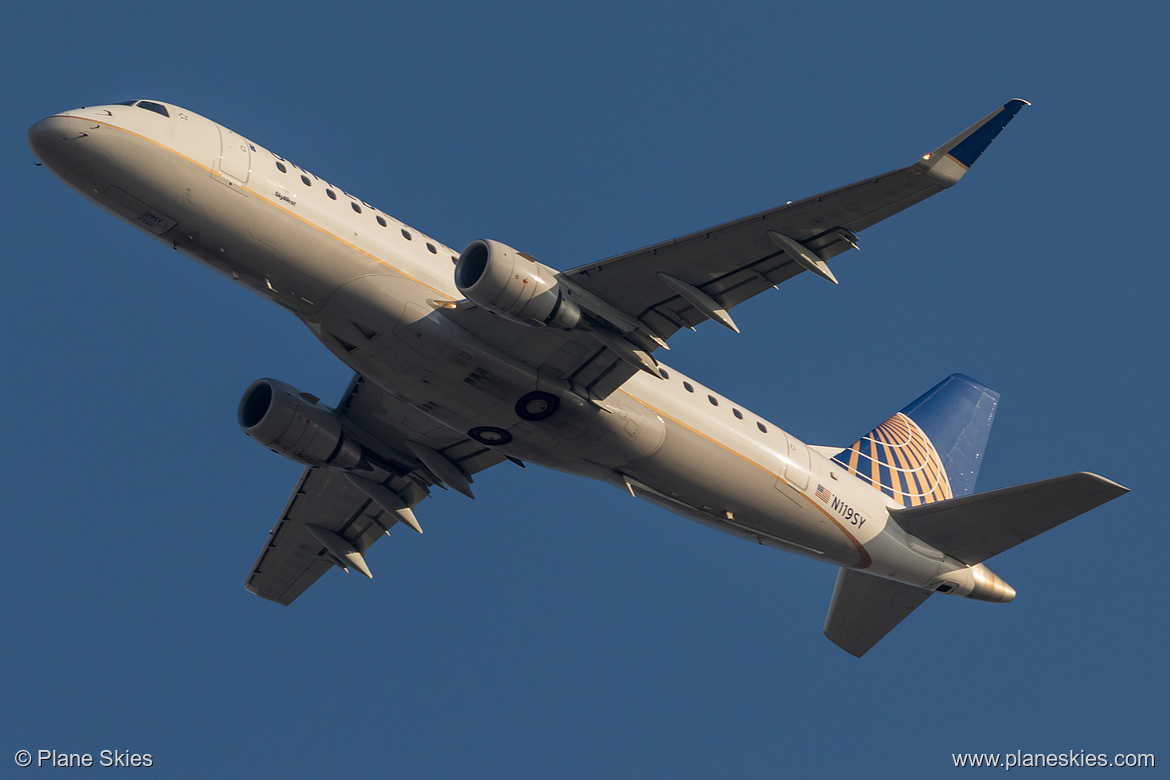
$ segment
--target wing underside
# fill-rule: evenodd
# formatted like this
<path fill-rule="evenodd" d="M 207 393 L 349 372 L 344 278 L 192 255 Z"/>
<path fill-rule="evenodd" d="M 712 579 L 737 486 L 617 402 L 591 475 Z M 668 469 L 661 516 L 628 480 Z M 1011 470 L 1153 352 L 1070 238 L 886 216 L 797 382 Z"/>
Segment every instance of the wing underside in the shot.
<path fill-rule="evenodd" d="M 332 531 L 359 556 L 403 519 L 402 515 L 383 506 L 355 484 L 343 471 L 325 468 L 306 468 L 246 580 L 247 589 L 265 598 L 287 606 L 333 566 L 346 567 L 348 561 L 321 541 Z M 379 453 L 387 471 L 377 474 L 376 484 L 392 494 L 395 504 L 412 511 L 441 479 L 417 457 L 412 456 L 410 442 L 424 445 L 470 480 L 472 475 L 505 459 L 497 453 L 434 422 L 416 409 L 393 398 L 361 376 L 356 375 L 337 410 L 351 433 L 373 451 Z"/>

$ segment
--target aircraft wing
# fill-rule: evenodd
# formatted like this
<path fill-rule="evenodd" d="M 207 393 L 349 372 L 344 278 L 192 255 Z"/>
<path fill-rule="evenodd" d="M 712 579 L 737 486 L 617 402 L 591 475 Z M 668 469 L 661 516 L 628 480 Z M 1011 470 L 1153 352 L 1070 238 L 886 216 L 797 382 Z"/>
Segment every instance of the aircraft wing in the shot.
<path fill-rule="evenodd" d="M 362 554 L 398 522 L 418 526 L 412 511 L 429 493 L 430 486 L 444 482 L 470 495 L 471 475 L 506 459 L 494 451 L 437 423 L 407 404 L 395 399 L 357 374 L 337 408 L 348 432 L 384 460 L 370 481 L 394 496 L 382 501 L 402 506 L 393 512 L 372 497 L 342 471 L 326 468 L 306 468 L 246 580 L 247 590 L 287 606 L 333 566 L 353 567 L 370 576 Z M 452 467 L 459 473 L 440 473 Z M 467 483 L 457 484 L 460 473 Z M 431 463 L 425 464 L 416 451 Z"/>
<path fill-rule="evenodd" d="M 827 261 L 858 245 L 856 233 L 955 184 L 1026 102 L 1015 98 L 912 165 L 780 207 L 565 272 L 559 276 L 597 300 L 608 345 L 589 333 L 518 326 L 465 302 L 449 312 L 461 325 L 553 378 L 563 380 L 585 397 L 605 397 L 641 368 L 653 372 L 651 353 L 681 327 L 692 328 L 710 318 L 738 331 L 727 310 L 807 269 L 836 283 Z"/>
<path fill-rule="evenodd" d="M 663 282 L 659 274 L 665 274 L 698 290 L 726 310 L 808 269 L 835 282 L 825 262 L 857 245 L 857 233 L 955 184 L 1026 102 L 1016 99 L 1004 105 L 913 165 L 802 200 L 567 272 L 565 277 L 645 323 L 663 339 L 682 327 L 693 327 L 710 318 L 683 293 Z"/>

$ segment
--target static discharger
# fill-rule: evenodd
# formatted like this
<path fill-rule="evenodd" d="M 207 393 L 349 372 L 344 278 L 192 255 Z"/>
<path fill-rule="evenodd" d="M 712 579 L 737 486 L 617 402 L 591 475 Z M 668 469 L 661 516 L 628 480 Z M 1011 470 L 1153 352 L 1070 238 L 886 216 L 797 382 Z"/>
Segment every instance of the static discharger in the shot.
<path fill-rule="evenodd" d="M 312 524 L 306 524 L 305 529 L 323 545 L 346 572 L 350 565 L 368 578 L 372 579 L 372 575 L 361 553 L 346 539 L 332 530 Z"/>

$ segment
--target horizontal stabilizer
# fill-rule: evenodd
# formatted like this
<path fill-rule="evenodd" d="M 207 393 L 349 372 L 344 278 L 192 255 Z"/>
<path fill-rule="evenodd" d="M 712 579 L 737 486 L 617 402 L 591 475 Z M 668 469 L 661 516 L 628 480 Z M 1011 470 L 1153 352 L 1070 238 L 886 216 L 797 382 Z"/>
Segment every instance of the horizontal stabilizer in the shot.
<path fill-rule="evenodd" d="M 1082 472 L 1048 480 L 902 509 L 891 510 L 890 514 L 905 531 L 941 551 L 969 565 L 980 563 L 1125 493 L 1128 489 L 1098 475 Z"/>
<path fill-rule="evenodd" d="M 856 657 L 861 657 L 931 595 L 930 591 L 868 574 L 856 570 L 841 568 L 839 573 L 823 632 L 830 641 Z"/>

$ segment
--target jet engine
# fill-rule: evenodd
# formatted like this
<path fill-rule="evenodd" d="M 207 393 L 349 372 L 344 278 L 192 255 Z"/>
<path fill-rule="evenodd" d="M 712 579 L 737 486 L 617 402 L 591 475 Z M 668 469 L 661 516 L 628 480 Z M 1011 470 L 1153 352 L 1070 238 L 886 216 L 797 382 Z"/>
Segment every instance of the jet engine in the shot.
<path fill-rule="evenodd" d="M 558 279 L 555 271 L 510 247 L 492 240 L 478 240 L 471 243 L 458 258 L 455 270 L 455 284 L 467 299 L 505 318 L 530 326 L 549 326 L 567 329 L 573 329 L 581 320 L 581 310 L 570 298 L 573 292 L 566 284 Z"/>
<path fill-rule="evenodd" d="M 269 449 L 299 463 L 312 467 L 327 466 L 342 469 L 352 469 L 361 462 L 363 454 L 361 446 L 346 435 L 338 415 L 314 397 L 280 381 L 264 378 L 256 381 L 245 391 L 238 408 L 238 420 L 245 433 Z"/>

